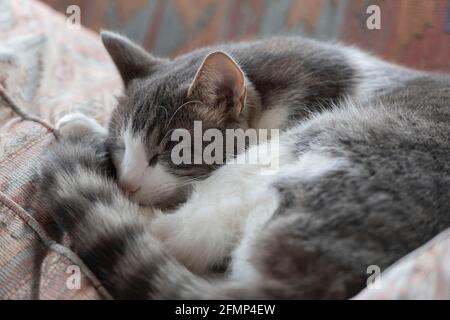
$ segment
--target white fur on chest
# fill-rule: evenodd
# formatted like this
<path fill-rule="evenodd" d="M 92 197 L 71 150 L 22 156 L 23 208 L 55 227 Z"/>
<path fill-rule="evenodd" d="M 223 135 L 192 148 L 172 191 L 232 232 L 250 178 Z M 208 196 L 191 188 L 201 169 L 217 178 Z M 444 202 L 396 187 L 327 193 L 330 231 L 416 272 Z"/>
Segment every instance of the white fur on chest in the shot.
<path fill-rule="evenodd" d="M 257 232 L 262 225 L 269 219 L 278 206 L 278 194 L 271 189 L 271 184 L 276 177 L 276 173 L 272 175 L 264 174 L 262 169 L 267 167 L 268 159 L 262 159 L 263 165 L 255 164 L 228 164 L 219 169 L 209 178 L 196 184 L 189 201 L 174 213 L 160 216 L 152 223 L 152 230 L 176 257 L 193 270 L 200 273 L 205 272 L 209 267 L 222 263 L 242 241 L 246 237 L 252 232 Z M 278 157 L 280 155 L 266 154 L 267 157 Z M 250 152 L 256 152 L 257 148 L 255 145 Z"/>
<path fill-rule="evenodd" d="M 234 279 L 253 279 L 259 276 L 250 261 L 256 239 L 279 206 L 279 194 L 273 186 L 276 181 L 292 178 L 307 182 L 318 179 L 330 172 L 341 168 L 347 165 L 345 159 L 335 158 L 325 152 L 318 150 L 308 152 L 298 158 L 291 149 L 293 145 L 286 141 L 280 145 L 278 154 L 269 153 L 261 159 L 261 164 L 228 164 L 218 170 L 209 178 L 195 185 L 193 193 L 188 201 L 182 207 L 171 214 L 162 215 L 156 218 L 152 224 L 152 230 L 174 256 L 193 271 L 204 274 L 210 267 L 223 263 L 227 257 L 232 257 L 231 271 L 230 276 Z M 264 174 L 261 169 L 266 167 L 268 162 L 277 161 L 279 165 L 278 170 L 270 174 Z M 264 148 L 267 144 L 251 147 L 248 153 L 257 152 L 258 148 Z"/>

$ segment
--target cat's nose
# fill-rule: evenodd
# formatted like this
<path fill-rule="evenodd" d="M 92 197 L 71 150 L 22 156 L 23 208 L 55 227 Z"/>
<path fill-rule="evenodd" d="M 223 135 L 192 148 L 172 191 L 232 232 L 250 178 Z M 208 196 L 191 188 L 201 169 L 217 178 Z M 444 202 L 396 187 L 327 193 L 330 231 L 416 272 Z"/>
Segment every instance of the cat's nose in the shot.
<path fill-rule="evenodd" d="M 119 186 L 127 195 L 131 196 L 135 194 L 141 187 L 128 181 L 119 181 Z"/>

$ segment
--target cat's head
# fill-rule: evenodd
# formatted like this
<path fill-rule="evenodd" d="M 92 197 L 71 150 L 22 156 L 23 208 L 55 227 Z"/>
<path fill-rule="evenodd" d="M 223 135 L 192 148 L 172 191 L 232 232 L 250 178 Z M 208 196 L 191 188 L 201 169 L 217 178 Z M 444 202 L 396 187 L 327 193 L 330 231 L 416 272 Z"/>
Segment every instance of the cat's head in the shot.
<path fill-rule="evenodd" d="M 171 139 L 172 132 L 176 129 L 186 129 L 193 132 L 194 121 L 201 121 L 203 130 L 210 128 L 216 128 L 223 131 L 227 128 L 242 128 L 247 126 L 244 111 L 249 84 L 237 63 L 228 55 L 222 52 L 199 51 L 172 60 L 156 58 L 126 38 L 110 32 L 102 32 L 102 40 L 122 78 L 125 88 L 124 93 L 112 115 L 109 126 L 109 138 L 112 158 L 117 171 L 119 185 L 130 194 L 131 199 L 141 204 L 165 205 L 183 200 L 190 188 L 191 182 L 206 177 L 218 165 L 196 164 L 174 164 L 172 157 L 172 149 L 178 142 Z M 193 146 L 195 139 L 192 133 L 191 155 L 196 154 Z"/>

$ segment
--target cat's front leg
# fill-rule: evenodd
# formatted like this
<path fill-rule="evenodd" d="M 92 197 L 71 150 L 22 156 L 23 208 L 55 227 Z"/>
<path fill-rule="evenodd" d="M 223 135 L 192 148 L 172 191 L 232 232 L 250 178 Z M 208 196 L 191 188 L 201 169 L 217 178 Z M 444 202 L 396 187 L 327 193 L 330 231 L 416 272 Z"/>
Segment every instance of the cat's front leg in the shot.
<path fill-rule="evenodd" d="M 234 230 L 230 228 L 229 217 L 218 218 L 219 214 L 216 215 L 215 212 L 205 212 L 203 209 L 197 210 L 194 205 L 190 203 L 174 213 L 159 215 L 151 222 L 151 229 L 154 236 L 163 243 L 169 253 L 189 269 L 199 274 L 207 273 L 211 269 L 224 266 L 230 256 L 233 249 L 240 235 L 239 225 L 238 221 Z"/>
<path fill-rule="evenodd" d="M 250 215 L 254 215 L 263 217 L 270 216 L 276 208 L 276 200 L 274 196 L 274 192 L 270 190 L 270 176 L 259 174 L 259 166 L 228 164 L 216 171 L 213 176 L 195 185 L 192 195 L 184 205 L 173 213 L 157 216 L 151 223 L 152 233 L 163 242 L 169 252 L 191 270 L 197 273 L 204 273 L 214 267 L 223 266 L 229 259 L 241 240 L 245 231 L 246 225 Z"/>

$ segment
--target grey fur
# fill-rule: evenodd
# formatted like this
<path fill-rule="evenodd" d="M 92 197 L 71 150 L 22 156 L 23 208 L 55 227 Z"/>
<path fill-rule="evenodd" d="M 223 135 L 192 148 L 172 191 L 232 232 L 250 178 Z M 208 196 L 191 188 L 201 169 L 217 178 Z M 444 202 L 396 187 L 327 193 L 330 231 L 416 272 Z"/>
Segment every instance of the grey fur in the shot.
<path fill-rule="evenodd" d="M 152 64 L 139 76 L 132 80 L 127 73 L 124 79 L 126 89 L 111 117 L 110 128 L 110 139 L 112 152 L 121 145 L 117 137 L 120 130 L 130 124 L 136 135 L 145 136 L 149 160 L 156 149 L 160 150 L 158 160 L 172 173 L 181 177 L 205 177 L 218 166 L 198 165 L 173 165 L 170 158 L 171 150 L 176 143 L 170 141 L 170 132 L 177 128 L 192 130 L 194 120 L 202 121 L 203 129 L 216 128 L 220 130 L 249 127 L 248 119 L 250 111 L 261 112 L 281 104 L 289 109 L 290 122 L 284 124 L 284 129 L 296 123 L 302 118 L 310 113 L 334 103 L 353 92 L 356 83 L 362 75 L 348 62 L 344 53 L 337 50 L 330 50 L 328 46 L 314 41 L 296 38 L 276 38 L 256 42 L 232 44 L 200 49 L 172 60 Z M 248 79 L 247 90 L 247 105 L 246 110 L 239 119 L 230 118 L 220 103 L 209 104 L 205 97 L 188 97 L 188 90 L 202 62 L 208 54 L 218 50 L 226 52 L 237 61 Z M 127 67 L 121 64 L 124 56 L 130 56 L 137 49 L 120 36 L 107 33 L 103 35 L 103 41 L 116 62 L 120 71 Z M 123 43 L 120 50 L 110 43 Z M 171 116 L 176 113 L 176 117 L 167 125 Z M 137 59 L 143 54 L 140 50 Z M 156 59 L 148 56 L 147 60 Z M 127 57 L 126 61 L 135 60 Z"/>
<path fill-rule="evenodd" d="M 278 103 L 288 104 L 291 112 L 282 141 L 292 141 L 291 149 L 297 158 L 311 151 L 347 160 L 347 166 L 310 181 L 295 176 L 279 179 L 273 186 L 281 200 L 279 207 L 256 240 L 251 257 L 252 264 L 265 281 L 236 283 L 225 280 L 208 281 L 190 272 L 165 251 L 151 233 L 141 208 L 129 201 L 116 186 L 104 148 L 98 137 L 73 137 L 64 140 L 47 156 L 39 175 L 39 197 L 49 213 L 70 236 L 75 250 L 116 298 L 289 298 L 349 298 L 364 288 L 367 277 L 366 268 L 373 263 L 383 269 L 450 226 L 450 77 L 412 72 L 387 66 L 377 76 L 391 74 L 398 82 L 387 82 L 362 99 L 345 97 L 354 95 L 357 86 L 364 76 L 341 50 L 334 47 L 300 39 L 281 39 L 220 47 L 236 59 L 251 81 L 254 99 L 260 101 L 262 110 Z M 214 49 L 208 48 L 183 56 L 165 65 L 159 65 L 147 78 L 129 81 L 125 97 L 113 116 L 110 144 L 118 125 L 131 120 L 136 131 L 147 130 L 150 141 L 155 134 L 161 136 L 161 123 L 166 117 L 154 106 L 163 105 L 169 113 L 184 103 L 188 85 L 205 55 Z M 194 109 L 182 109 L 172 127 L 187 127 L 198 115 Z M 232 125 L 218 120 L 221 115 L 216 115 L 215 127 Z M 192 172 L 193 176 L 213 169 Z"/>

